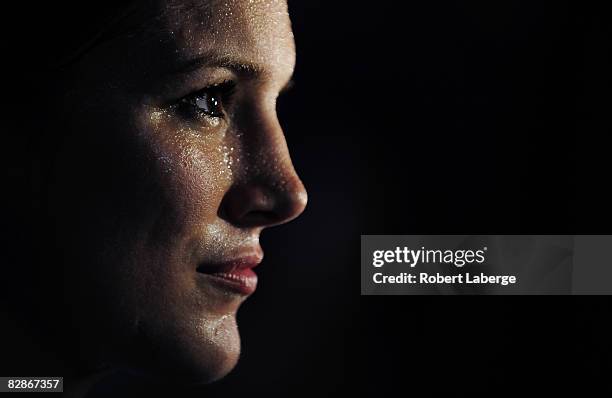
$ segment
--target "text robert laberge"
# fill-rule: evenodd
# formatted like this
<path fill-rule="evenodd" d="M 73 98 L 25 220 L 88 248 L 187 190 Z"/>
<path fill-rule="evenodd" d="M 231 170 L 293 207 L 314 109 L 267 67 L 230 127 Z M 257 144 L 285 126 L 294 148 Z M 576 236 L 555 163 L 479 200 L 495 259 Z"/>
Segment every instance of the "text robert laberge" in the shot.
<path fill-rule="evenodd" d="M 417 250 L 406 247 L 397 247 L 393 250 L 373 250 L 372 255 L 372 264 L 377 270 L 388 264 L 402 264 L 408 266 L 410 272 L 401 272 L 391 275 L 386 275 L 382 271 L 373 273 L 373 283 L 378 284 L 495 284 L 505 286 L 517 283 L 517 277 L 513 275 L 491 275 L 484 272 L 473 273 L 467 272 L 448 275 L 438 272 L 434 273 L 424 272 L 413 273 L 415 266 L 424 264 L 450 265 L 459 268 L 472 264 L 481 265 L 486 265 L 486 258 L 487 246 L 477 250 L 453 250 L 427 249 L 423 247 Z"/>

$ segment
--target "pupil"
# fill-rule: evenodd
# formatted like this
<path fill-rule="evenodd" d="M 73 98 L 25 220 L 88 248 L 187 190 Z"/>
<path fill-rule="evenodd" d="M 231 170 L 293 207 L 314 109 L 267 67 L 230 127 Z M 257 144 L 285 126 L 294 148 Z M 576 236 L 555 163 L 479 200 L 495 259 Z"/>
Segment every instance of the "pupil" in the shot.
<path fill-rule="evenodd" d="M 212 110 L 216 110 L 218 106 L 218 102 L 217 98 L 213 96 L 209 96 L 210 104 L 211 104 L 211 108 Z"/>

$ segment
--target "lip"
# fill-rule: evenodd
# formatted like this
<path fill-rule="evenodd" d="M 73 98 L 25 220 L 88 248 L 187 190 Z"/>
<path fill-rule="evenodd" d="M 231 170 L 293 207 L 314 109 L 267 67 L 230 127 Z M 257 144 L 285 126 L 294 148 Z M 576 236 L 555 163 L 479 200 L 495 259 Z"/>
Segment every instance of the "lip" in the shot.
<path fill-rule="evenodd" d="M 258 254 L 243 256 L 232 260 L 219 263 L 207 264 L 202 264 L 197 268 L 197 272 L 206 275 L 216 285 L 226 290 L 242 295 L 250 295 L 256 290 L 257 282 L 257 276 L 253 269 L 262 262 L 263 256 Z"/>

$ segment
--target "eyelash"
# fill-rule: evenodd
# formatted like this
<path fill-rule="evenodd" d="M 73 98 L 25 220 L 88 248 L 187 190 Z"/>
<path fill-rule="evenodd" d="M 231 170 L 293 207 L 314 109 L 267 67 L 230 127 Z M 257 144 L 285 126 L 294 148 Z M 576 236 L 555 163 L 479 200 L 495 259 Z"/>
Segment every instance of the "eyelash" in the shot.
<path fill-rule="evenodd" d="M 218 119 L 227 117 L 227 109 L 231 103 L 231 100 L 235 90 L 235 82 L 229 80 L 206 87 L 188 95 L 179 100 L 178 109 L 184 116 L 190 118 L 205 117 Z M 217 110 L 207 110 L 203 108 L 217 107 Z"/>

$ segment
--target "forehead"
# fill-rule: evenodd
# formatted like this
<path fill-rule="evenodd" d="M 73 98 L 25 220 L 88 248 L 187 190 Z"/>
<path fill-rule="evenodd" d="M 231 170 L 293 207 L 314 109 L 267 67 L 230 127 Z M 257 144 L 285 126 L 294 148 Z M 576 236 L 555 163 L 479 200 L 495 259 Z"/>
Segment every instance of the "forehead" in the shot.
<path fill-rule="evenodd" d="M 286 0 L 167 0 L 159 2 L 160 12 L 157 21 L 161 28 L 159 33 L 166 37 L 162 38 L 175 46 L 175 53 L 178 57 L 188 59 L 212 52 L 220 56 L 234 58 L 244 58 L 252 62 L 268 66 L 281 66 L 294 61 L 294 44 Z"/>

